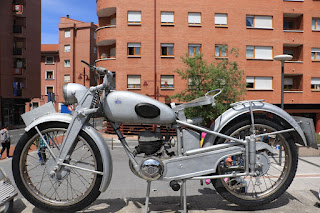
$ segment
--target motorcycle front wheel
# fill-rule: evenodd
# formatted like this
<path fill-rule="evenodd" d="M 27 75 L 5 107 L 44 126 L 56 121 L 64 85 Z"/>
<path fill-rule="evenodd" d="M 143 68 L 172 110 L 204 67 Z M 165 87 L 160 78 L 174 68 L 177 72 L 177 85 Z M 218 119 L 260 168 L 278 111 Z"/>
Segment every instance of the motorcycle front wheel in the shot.
<path fill-rule="evenodd" d="M 34 128 L 21 137 L 14 151 L 12 166 L 13 174 L 16 184 L 22 195 L 35 206 L 47 212 L 74 212 L 83 209 L 92 203 L 100 194 L 99 188 L 102 180 L 102 176 L 86 171 L 69 167 L 63 167 L 62 171 L 59 176 L 52 176 L 47 168 L 52 161 L 52 157 L 47 146 L 43 142 Z M 92 138 L 83 131 L 80 131 L 74 145 L 73 151 L 67 163 L 76 166 L 91 170 L 102 171 L 103 165 L 101 155 L 99 150 Z M 57 122 L 50 122 L 38 126 L 39 130 L 46 140 L 53 153 L 57 156 L 68 127 L 68 124 Z"/>
<path fill-rule="evenodd" d="M 248 176 L 233 178 L 224 178 L 212 180 L 213 185 L 219 194 L 229 201 L 238 205 L 248 207 L 253 207 L 267 204 L 281 196 L 290 185 L 295 175 L 297 167 L 298 157 L 295 143 L 287 132 L 280 134 L 270 135 L 266 138 L 259 138 L 258 141 L 266 143 L 273 148 L 273 153 L 271 153 L 267 150 L 257 152 L 257 161 L 261 162 L 262 168 L 257 176 Z M 245 156 L 241 155 L 236 156 L 231 156 L 225 160 L 221 161 L 217 169 L 219 175 L 228 174 L 235 172 L 245 172 Z M 222 133 L 241 139 L 244 139 L 252 133 L 250 119 L 246 119 L 230 124 Z M 255 118 L 255 133 L 256 135 L 278 131 L 282 130 L 283 128 L 269 118 L 264 117 L 262 118 Z M 227 140 L 220 138 L 217 142 L 217 144 L 229 142 Z"/>

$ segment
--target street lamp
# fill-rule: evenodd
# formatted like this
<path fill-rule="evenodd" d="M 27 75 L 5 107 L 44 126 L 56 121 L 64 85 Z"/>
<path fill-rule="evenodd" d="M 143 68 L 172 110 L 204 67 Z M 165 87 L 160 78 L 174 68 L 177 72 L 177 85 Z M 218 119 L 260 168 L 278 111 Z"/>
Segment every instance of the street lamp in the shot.
<path fill-rule="evenodd" d="M 274 57 L 274 60 L 281 61 L 282 68 L 281 71 L 281 108 L 284 109 L 284 62 L 287 61 L 291 60 L 294 57 L 290 55 L 278 55 Z"/>

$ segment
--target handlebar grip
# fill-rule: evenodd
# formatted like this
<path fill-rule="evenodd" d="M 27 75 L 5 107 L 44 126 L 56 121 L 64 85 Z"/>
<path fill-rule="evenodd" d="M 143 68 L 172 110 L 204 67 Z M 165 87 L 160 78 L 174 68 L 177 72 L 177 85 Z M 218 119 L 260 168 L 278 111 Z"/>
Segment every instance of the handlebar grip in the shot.
<path fill-rule="evenodd" d="M 83 60 L 80 61 L 85 64 L 90 67 L 91 67 L 91 65 L 85 61 Z"/>

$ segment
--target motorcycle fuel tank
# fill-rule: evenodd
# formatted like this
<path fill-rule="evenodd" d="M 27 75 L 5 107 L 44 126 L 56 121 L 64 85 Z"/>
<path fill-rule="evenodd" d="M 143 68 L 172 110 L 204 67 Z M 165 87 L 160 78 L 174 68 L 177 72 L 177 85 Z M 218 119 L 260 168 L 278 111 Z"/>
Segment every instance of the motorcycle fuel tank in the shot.
<path fill-rule="evenodd" d="M 125 91 L 116 91 L 108 94 L 103 102 L 103 106 L 104 112 L 108 119 L 114 122 L 128 123 L 133 124 L 171 124 L 175 122 L 176 118 L 175 114 L 172 109 L 168 106 L 158 101 L 147 96 L 131 92 Z"/>

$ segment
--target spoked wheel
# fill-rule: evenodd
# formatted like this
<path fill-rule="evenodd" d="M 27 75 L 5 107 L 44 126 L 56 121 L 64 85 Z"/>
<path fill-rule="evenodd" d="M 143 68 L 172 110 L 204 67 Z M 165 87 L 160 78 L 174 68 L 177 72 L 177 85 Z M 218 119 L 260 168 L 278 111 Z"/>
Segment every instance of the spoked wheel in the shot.
<path fill-rule="evenodd" d="M 92 203 L 100 194 L 99 188 L 103 177 L 94 173 L 68 167 L 64 167 L 55 175 L 50 174 L 50 163 L 53 159 L 48 149 L 35 130 L 33 130 L 24 134 L 19 141 L 14 152 L 12 168 L 14 177 L 16 184 L 23 196 L 31 202 L 35 206 L 48 212 L 74 212 L 84 208 Z M 100 153 L 98 148 L 92 139 L 85 132 L 80 131 L 75 143 L 73 152 L 70 157 L 69 164 L 91 170 L 102 171 L 103 166 Z M 57 156 L 66 133 L 68 125 L 63 123 L 53 122 L 40 125 L 38 127 L 54 154 Z"/>
<path fill-rule="evenodd" d="M 284 134 L 270 135 L 267 137 L 262 137 L 259 141 L 266 143 L 273 148 L 273 153 L 267 150 L 264 150 L 257 152 L 256 160 L 258 165 L 257 174 L 258 175 L 233 178 L 224 178 L 213 180 L 213 184 L 219 194 L 229 201 L 242 206 L 252 207 L 266 204 L 274 200 L 284 193 L 291 183 L 295 175 L 297 167 L 297 162 L 298 158 L 295 144 L 290 137 L 288 133 L 282 133 Z M 220 174 L 230 174 L 233 172 L 245 172 L 245 155 L 239 155 L 237 156 L 231 156 L 220 162 L 217 171 Z M 239 122 L 231 124 L 223 133 L 233 137 L 243 139 L 251 134 L 251 121 L 246 119 Z M 267 118 L 257 118 L 255 121 L 255 129 L 256 135 L 278 131 L 282 129 L 278 124 Z M 229 142 L 221 138 L 216 143 L 224 143 Z"/>

